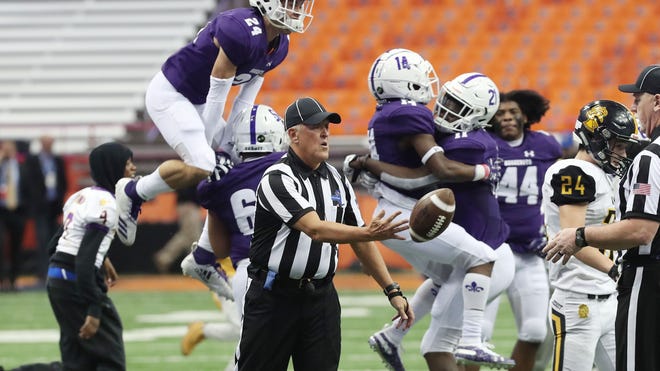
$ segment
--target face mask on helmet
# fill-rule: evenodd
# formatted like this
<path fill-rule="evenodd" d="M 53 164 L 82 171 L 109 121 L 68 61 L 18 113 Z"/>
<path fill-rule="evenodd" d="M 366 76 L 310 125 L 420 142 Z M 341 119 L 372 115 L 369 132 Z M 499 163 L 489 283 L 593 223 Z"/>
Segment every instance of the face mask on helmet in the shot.
<path fill-rule="evenodd" d="M 434 108 L 434 121 L 445 132 L 466 132 L 489 126 L 489 122 L 498 110 L 499 104 L 499 90 L 493 81 L 485 75 L 478 73 L 467 73 L 459 76 L 443 85 Z"/>
<path fill-rule="evenodd" d="M 392 49 L 379 56 L 373 64 L 370 71 L 368 83 L 370 90 L 378 102 L 382 102 L 392 99 L 408 99 L 419 103 L 426 104 L 432 100 L 438 93 L 439 81 L 432 65 L 417 53 L 406 49 Z"/>
<path fill-rule="evenodd" d="M 257 8 L 263 16 L 267 17 L 274 26 L 282 29 L 286 29 L 293 32 L 304 33 L 309 26 L 313 18 L 312 11 L 314 0 L 249 0 L 250 6 Z"/>
<path fill-rule="evenodd" d="M 233 143 L 236 154 L 243 157 L 247 154 L 254 153 L 266 154 L 283 150 L 286 145 L 284 121 L 272 108 L 266 105 L 255 105 L 250 109 L 243 111 L 238 119 L 234 132 Z"/>
<path fill-rule="evenodd" d="M 581 109 L 576 123 L 574 132 L 584 147 L 600 165 L 605 172 L 622 177 L 631 163 L 631 159 L 622 154 L 622 150 L 617 150 L 617 143 L 633 144 L 638 142 L 638 124 L 633 114 L 623 105 L 617 102 L 608 100 L 599 100 L 588 103 Z"/>

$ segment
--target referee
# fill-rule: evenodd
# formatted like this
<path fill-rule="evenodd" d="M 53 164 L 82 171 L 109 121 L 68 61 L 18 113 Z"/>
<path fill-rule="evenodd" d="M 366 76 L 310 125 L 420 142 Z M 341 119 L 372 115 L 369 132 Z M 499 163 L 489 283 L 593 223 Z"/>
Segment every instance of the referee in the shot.
<path fill-rule="evenodd" d="M 329 112 L 315 98 L 299 98 L 286 109 L 285 124 L 290 144 L 288 153 L 279 161 L 266 170 L 258 187 L 254 233 L 249 254 L 251 263 L 248 269 L 248 289 L 245 296 L 243 324 L 240 343 L 236 353 L 238 370 L 286 370 L 291 359 L 296 370 L 338 370 L 341 342 L 340 325 L 340 303 L 332 281 L 337 265 L 339 243 L 349 243 L 366 270 L 384 290 L 391 304 L 408 328 L 415 318 L 397 283 L 392 281 L 381 255 L 372 241 L 396 238 L 403 239 L 395 234 L 407 229 L 406 221 L 392 221 L 398 214 L 383 218 L 383 212 L 366 226 L 361 217 L 353 189 L 343 175 L 325 161 L 329 158 L 329 123 L 340 124 L 341 118 L 337 113 Z"/>
<path fill-rule="evenodd" d="M 637 371 L 660 370 L 660 337 L 660 318 L 657 313 L 660 309 L 660 237 L 657 232 L 660 222 L 659 200 L 660 194 L 660 65 L 653 65 L 645 68 L 640 74 L 635 84 L 619 85 L 620 91 L 634 94 L 634 101 L 631 110 L 637 113 L 642 130 L 653 141 L 636 156 L 630 168 L 620 184 L 617 214 L 619 221 L 608 225 L 564 229 L 542 250 L 548 254 L 547 259 L 556 262 L 564 256 L 563 263 L 567 262 L 568 258 L 587 245 L 610 250 L 627 250 L 622 259 L 622 271 L 618 283 L 618 302 L 616 322 L 616 370 L 621 371 Z"/>

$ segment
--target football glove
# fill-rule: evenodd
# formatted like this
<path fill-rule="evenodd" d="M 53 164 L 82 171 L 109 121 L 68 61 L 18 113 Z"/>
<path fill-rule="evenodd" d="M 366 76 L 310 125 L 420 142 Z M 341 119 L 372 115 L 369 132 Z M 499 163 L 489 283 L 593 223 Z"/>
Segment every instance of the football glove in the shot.
<path fill-rule="evenodd" d="M 214 168 L 210 173 L 208 177 L 208 181 L 213 182 L 218 181 L 229 172 L 234 165 L 231 159 L 230 155 L 224 152 L 216 152 L 216 164 Z"/>

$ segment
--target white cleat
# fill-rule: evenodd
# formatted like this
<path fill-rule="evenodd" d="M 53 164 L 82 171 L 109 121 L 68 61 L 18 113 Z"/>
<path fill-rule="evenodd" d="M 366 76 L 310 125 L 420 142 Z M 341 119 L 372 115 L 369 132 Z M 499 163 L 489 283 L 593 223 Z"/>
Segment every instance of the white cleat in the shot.
<path fill-rule="evenodd" d="M 222 268 L 218 264 L 206 265 L 200 265 L 195 260 L 192 252 L 197 248 L 197 244 L 193 243 L 192 251 L 184 258 L 181 264 L 181 268 L 184 275 L 198 280 L 205 284 L 211 291 L 215 292 L 218 296 L 223 297 L 229 300 L 234 300 L 232 288 L 228 281 L 228 277 Z"/>
<path fill-rule="evenodd" d="M 137 182 L 137 179 L 129 178 L 122 178 L 115 184 L 115 195 L 117 206 L 118 215 L 119 217 L 117 234 L 122 243 L 127 246 L 132 246 L 135 240 L 137 228 L 137 216 L 140 212 L 141 202 L 137 203 L 132 200 L 126 192 L 125 189 L 128 184 L 132 182 Z"/>
<path fill-rule="evenodd" d="M 492 368 L 501 369 L 509 369 L 515 366 L 515 360 L 502 356 L 491 350 L 493 346 L 487 343 L 480 343 L 482 344 L 468 345 L 458 345 L 458 346 L 454 354 L 458 364 L 467 364 L 488 366 Z"/>

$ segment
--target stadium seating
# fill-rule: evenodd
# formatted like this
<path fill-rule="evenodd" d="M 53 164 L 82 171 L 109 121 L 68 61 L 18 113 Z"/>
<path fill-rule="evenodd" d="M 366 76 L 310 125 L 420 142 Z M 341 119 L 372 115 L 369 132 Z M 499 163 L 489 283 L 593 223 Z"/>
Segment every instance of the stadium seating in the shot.
<path fill-rule="evenodd" d="M 316 0 L 314 10 L 315 18 L 305 35 L 292 34 L 289 58 L 275 71 L 268 74 L 258 101 L 271 105 L 281 113 L 296 96 L 314 95 L 327 100 L 328 107 L 343 114 L 347 122 L 335 133 L 339 135 L 363 135 L 374 106 L 365 80 L 375 57 L 389 48 L 404 47 L 418 51 L 433 63 L 441 80 L 445 81 L 462 72 L 482 71 L 491 76 L 503 90 L 522 88 L 538 89 L 552 100 L 551 110 L 540 126 L 551 131 L 571 130 L 574 115 L 581 104 L 598 96 L 628 102 L 630 98 L 616 90 L 616 83 L 633 80 L 643 65 L 660 62 L 660 24 L 654 16 L 660 13 L 660 3 L 617 0 L 594 1 L 528 0 L 517 2 L 489 0 L 461 1 L 419 0 Z M 34 135 L 46 126 L 59 136 L 85 137 L 95 135 L 118 137 L 126 131 L 123 126 L 139 120 L 146 84 L 167 55 L 190 39 L 216 5 L 215 0 L 7 0 L 0 3 L 0 110 L 0 123 L 4 136 Z"/>
<path fill-rule="evenodd" d="M 125 125 L 136 121 L 138 113 L 143 110 L 144 92 L 149 81 L 167 55 L 185 43 L 206 20 L 208 13 L 216 5 L 214 0 L 98 0 L 94 1 L 72 0 L 55 1 L 43 0 L 10 0 L 0 2 L 0 49 L 3 55 L 0 59 L 0 122 L 3 137 L 28 138 L 37 136 L 45 130 L 59 137 L 57 143 L 71 142 L 68 151 L 86 150 L 89 138 L 122 137 L 125 133 Z"/>

